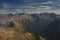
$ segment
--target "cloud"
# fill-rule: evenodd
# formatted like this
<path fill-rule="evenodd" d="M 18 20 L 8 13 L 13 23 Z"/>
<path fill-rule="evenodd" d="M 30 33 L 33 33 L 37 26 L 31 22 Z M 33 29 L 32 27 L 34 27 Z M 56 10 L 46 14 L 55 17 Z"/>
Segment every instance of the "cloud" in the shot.
<path fill-rule="evenodd" d="M 9 6 L 9 4 L 7 3 L 3 3 L 3 7 L 5 8 L 8 8 Z"/>
<path fill-rule="evenodd" d="M 0 9 L 0 14 L 6 14 L 13 13 L 11 11 L 1 10 Z"/>
<path fill-rule="evenodd" d="M 42 10 L 44 11 L 38 10 L 30 10 L 26 12 L 31 13 L 37 13 L 46 12 L 53 13 L 60 14 L 60 10 Z"/>
<path fill-rule="evenodd" d="M 44 10 L 45 8 L 45 10 L 49 10 L 53 7 L 49 6 L 38 6 L 36 7 Z"/>
<path fill-rule="evenodd" d="M 22 13 L 23 12 L 22 9 L 18 9 L 20 8 L 14 10 L 16 11 L 13 12 L 18 13 Z"/>
<path fill-rule="evenodd" d="M 60 9 L 56 9 L 58 10 L 48 10 L 45 12 L 52 12 L 58 14 L 60 14 Z"/>
<path fill-rule="evenodd" d="M 43 2 L 40 4 L 53 4 L 55 2 L 49 1 L 45 1 L 47 2 Z"/>
<path fill-rule="evenodd" d="M 48 11 L 49 10 L 51 11 L 52 10 L 53 11 L 54 10 L 55 11 L 56 10 L 56 12 L 59 12 L 59 9 L 60 9 L 60 1 L 59 0 L 3 0 L 3 2 L 0 0 L 1 4 L 0 4 L 1 7 L 0 8 L 4 9 L 1 12 L 3 12 L 4 13 L 6 11 L 6 13 L 15 12 L 15 11 L 18 11 L 19 12 L 27 11 L 27 12 L 39 12 L 40 11 L 41 12 L 41 11 Z M 2 7 L 2 6 L 4 6 Z M 4 11 L 4 10 L 6 10 Z M 1 10 L 1 9 L 0 9 Z M 58 10 L 58 11 L 57 11 Z"/>

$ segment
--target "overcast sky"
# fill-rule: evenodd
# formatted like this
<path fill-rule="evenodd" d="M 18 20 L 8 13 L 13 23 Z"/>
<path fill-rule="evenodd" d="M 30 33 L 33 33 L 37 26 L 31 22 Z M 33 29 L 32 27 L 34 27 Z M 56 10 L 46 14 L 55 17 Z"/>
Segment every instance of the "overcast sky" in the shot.
<path fill-rule="evenodd" d="M 60 14 L 60 0 L 0 0 L 0 13 L 4 13 L 2 14 L 7 13 L 9 13 L 22 12 L 34 13 L 34 12 L 38 13 L 43 12 L 54 12 L 58 14 Z"/>

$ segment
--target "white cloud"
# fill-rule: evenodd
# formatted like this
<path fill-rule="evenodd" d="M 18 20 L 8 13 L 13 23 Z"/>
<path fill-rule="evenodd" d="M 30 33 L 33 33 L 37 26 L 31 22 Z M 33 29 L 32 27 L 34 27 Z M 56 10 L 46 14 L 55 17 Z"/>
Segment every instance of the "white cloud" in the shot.
<path fill-rule="evenodd" d="M 18 13 L 22 13 L 23 12 L 22 9 L 18 9 L 20 8 L 16 9 L 13 11 L 13 14 Z"/>
<path fill-rule="evenodd" d="M 13 13 L 11 11 L 1 10 L 0 9 L 0 14 L 6 14 Z"/>
<path fill-rule="evenodd" d="M 53 4 L 55 3 L 51 1 L 47 1 L 47 2 L 40 3 L 43 4 Z"/>
<path fill-rule="evenodd" d="M 0 14 L 7 14 L 8 12 L 4 10 L 0 10 Z"/>
<path fill-rule="evenodd" d="M 34 6 L 26 5 L 28 6 L 23 6 L 20 8 L 26 8 L 30 9 L 37 8 Z"/>
<path fill-rule="evenodd" d="M 44 10 L 49 10 L 53 7 L 49 6 L 37 6 L 37 9 Z"/>
<path fill-rule="evenodd" d="M 46 12 L 53 13 L 60 14 L 60 9 L 52 10 L 46 10 L 34 9 L 36 10 L 33 9 L 31 10 L 27 10 L 28 13 L 37 13 Z"/>
<path fill-rule="evenodd" d="M 53 12 L 57 14 L 60 14 L 60 9 L 58 10 L 59 9 L 55 10 L 46 10 L 49 12 Z"/>

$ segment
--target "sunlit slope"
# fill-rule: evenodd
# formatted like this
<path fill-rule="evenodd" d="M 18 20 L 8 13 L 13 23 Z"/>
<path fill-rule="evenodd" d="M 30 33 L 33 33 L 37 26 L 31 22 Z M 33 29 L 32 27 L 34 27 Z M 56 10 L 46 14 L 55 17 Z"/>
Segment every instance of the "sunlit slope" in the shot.
<path fill-rule="evenodd" d="M 14 29 L 12 28 L 0 28 L 0 40 L 13 40 L 14 34 Z"/>
<path fill-rule="evenodd" d="M 36 40 L 36 35 L 33 33 L 29 33 L 25 31 L 27 29 L 24 28 L 24 24 L 22 23 L 26 20 L 25 19 L 24 20 L 25 16 L 21 17 L 14 17 L 10 18 L 12 19 L 15 26 L 14 29 L 15 29 L 15 33 L 14 37 L 17 39 L 22 40 Z M 25 29 L 25 30 L 24 31 L 24 29 Z"/>
<path fill-rule="evenodd" d="M 36 40 L 37 39 L 35 34 L 33 33 L 29 33 L 25 31 L 26 29 L 24 27 L 24 23 L 23 25 L 24 20 L 24 16 L 23 18 L 21 17 L 12 17 L 11 20 L 13 21 L 14 25 L 15 26 L 11 28 L 7 27 L 9 28 L 5 27 L 7 28 L 0 27 L 0 40 Z M 25 30 L 24 31 L 24 29 L 25 29 Z"/>

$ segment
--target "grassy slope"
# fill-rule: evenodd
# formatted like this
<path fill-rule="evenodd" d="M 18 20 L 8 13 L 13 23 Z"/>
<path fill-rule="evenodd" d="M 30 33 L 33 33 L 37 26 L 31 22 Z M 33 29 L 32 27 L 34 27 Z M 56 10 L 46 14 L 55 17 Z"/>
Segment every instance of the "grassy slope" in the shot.
<path fill-rule="evenodd" d="M 12 28 L 0 28 L 0 40 L 8 40 L 11 39 L 9 40 L 13 39 L 14 33 L 14 29 Z"/>

